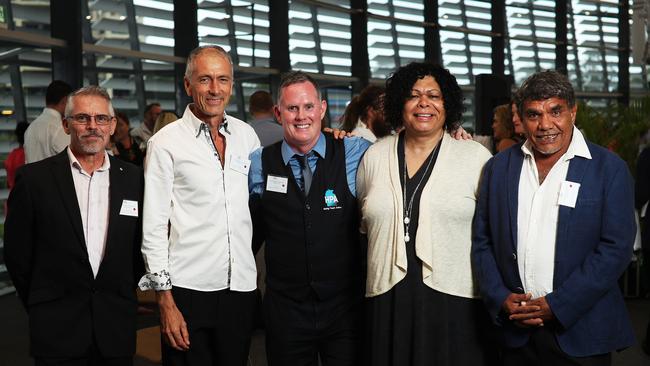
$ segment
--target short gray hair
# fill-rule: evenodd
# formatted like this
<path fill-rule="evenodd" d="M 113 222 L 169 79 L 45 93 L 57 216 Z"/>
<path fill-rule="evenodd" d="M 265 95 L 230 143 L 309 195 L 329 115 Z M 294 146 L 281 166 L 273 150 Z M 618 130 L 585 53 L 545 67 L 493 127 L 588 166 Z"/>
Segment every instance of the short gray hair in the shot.
<path fill-rule="evenodd" d="M 277 104 L 279 104 L 281 99 L 282 91 L 284 89 L 291 85 L 306 82 L 308 82 L 312 84 L 316 90 L 317 94 L 319 100 L 323 100 L 322 99 L 320 88 L 318 84 L 311 76 L 304 72 L 299 70 L 297 71 L 291 71 L 282 75 L 280 84 L 278 88 L 277 97 Z"/>
<path fill-rule="evenodd" d="M 228 52 L 224 50 L 221 46 L 215 45 L 206 45 L 197 47 L 191 51 L 187 59 L 186 65 L 185 76 L 189 80 L 194 70 L 194 62 L 196 57 L 205 51 L 211 50 L 216 52 L 227 59 L 231 67 L 231 73 L 234 74 L 234 67 L 232 59 Z"/>
<path fill-rule="evenodd" d="M 109 112 L 111 116 L 115 115 L 110 96 L 107 91 L 103 88 L 96 85 L 90 85 L 81 88 L 73 92 L 68 96 L 68 100 L 66 106 L 64 116 L 69 117 L 72 112 L 74 108 L 74 98 L 78 96 L 94 96 L 99 97 L 105 99 L 108 104 Z"/>
<path fill-rule="evenodd" d="M 569 108 L 576 104 L 574 89 L 566 76 L 555 70 L 548 70 L 535 73 L 525 80 L 516 94 L 516 103 L 520 117 L 524 117 L 524 112 L 523 107 L 525 102 L 543 100 L 555 97 L 566 101 Z"/>

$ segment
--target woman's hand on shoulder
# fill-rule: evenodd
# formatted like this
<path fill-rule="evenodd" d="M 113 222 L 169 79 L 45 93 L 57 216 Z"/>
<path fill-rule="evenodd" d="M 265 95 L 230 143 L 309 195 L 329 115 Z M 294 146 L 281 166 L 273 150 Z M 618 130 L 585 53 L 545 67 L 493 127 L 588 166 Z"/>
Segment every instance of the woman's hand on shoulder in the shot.
<path fill-rule="evenodd" d="M 473 140 L 473 138 L 471 134 L 464 130 L 462 126 L 459 126 L 456 130 L 452 131 L 451 132 L 450 134 L 454 139 L 459 140 Z"/>
<path fill-rule="evenodd" d="M 351 137 L 355 136 L 355 134 L 351 132 L 347 132 L 347 131 L 335 128 L 325 127 L 322 132 L 331 133 L 336 140 L 343 139 L 347 137 Z"/>

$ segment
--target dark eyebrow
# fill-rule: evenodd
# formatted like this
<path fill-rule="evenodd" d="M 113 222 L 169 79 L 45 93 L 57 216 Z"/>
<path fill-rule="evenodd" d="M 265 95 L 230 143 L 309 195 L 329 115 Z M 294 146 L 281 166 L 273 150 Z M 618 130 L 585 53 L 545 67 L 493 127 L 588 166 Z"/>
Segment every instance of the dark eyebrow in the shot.
<path fill-rule="evenodd" d="M 540 114 L 540 111 L 537 109 L 532 108 L 528 108 L 523 112 L 528 114 L 532 113 L 536 114 Z"/>

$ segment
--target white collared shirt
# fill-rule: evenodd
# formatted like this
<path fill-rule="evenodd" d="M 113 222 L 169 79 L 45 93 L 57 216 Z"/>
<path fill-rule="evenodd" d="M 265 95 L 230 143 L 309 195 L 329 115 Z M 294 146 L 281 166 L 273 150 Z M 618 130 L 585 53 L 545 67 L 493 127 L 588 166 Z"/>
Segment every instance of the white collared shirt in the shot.
<path fill-rule="evenodd" d="M 92 175 L 88 174 L 81 166 L 78 160 L 68 146 L 67 153 L 70 161 L 70 165 L 78 204 L 80 210 L 85 241 L 89 259 L 94 276 L 96 278 L 105 251 L 109 214 L 110 160 L 105 151 L 104 162 L 100 168 L 94 171 Z"/>
<path fill-rule="evenodd" d="M 31 122 L 25 133 L 24 140 L 25 157 L 26 163 L 30 163 L 42 160 L 48 157 L 53 156 L 61 152 L 67 147 L 70 142 L 70 137 L 65 132 L 62 125 L 62 116 L 57 110 L 46 107 L 40 115 L 35 120 Z"/>
<path fill-rule="evenodd" d="M 256 266 L 251 247 L 252 235 L 252 224 L 248 206 L 248 174 L 250 153 L 261 145 L 253 129 L 244 122 L 226 115 L 227 127 L 221 126 L 219 131 L 225 136 L 226 145 L 223 169 L 207 129 L 200 127 L 206 124 L 195 117 L 188 106 L 181 119 L 173 122 L 149 139 L 145 164 L 145 190 L 143 214 L 143 241 L 142 248 L 147 272 L 140 282 L 140 289 L 166 290 L 174 286 L 201 291 L 215 291 L 229 288 L 235 291 L 253 291 L 256 287 Z M 168 221 L 171 225 L 168 239 Z"/>
<path fill-rule="evenodd" d="M 555 164 L 551 169 L 541 185 L 539 183 L 539 177 L 531 145 L 529 141 L 523 144 L 521 148 L 525 156 L 520 176 L 518 199 L 518 214 L 517 253 L 519 272 L 526 293 L 532 293 L 533 298 L 544 296 L 553 291 L 553 281 L 557 225 L 559 208 L 558 201 L 561 186 L 566 177 L 571 159 L 578 155 L 591 160 L 591 155 L 582 133 L 574 126 L 572 140 L 566 152 Z"/>

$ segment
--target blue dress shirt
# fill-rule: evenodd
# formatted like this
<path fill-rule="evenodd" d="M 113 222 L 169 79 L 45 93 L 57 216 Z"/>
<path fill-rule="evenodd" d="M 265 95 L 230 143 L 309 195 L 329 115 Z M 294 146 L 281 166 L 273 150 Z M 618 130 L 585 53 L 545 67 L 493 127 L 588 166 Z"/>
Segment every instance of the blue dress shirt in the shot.
<path fill-rule="evenodd" d="M 351 193 L 356 197 L 356 175 L 359 164 L 365 152 L 372 143 L 360 137 L 350 137 L 344 139 L 347 181 Z M 263 148 L 259 148 L 250 154 L 249 189 L 249 195 L 261 197 L 264 190 L 264 178 L 262 174 L 262 164 L 261 157 Z M 281 151 L 284 164 L 289 164 L 295 179 L 299 186 L 302 187 L 302 174 L 300 164 L 294 155 L 304 155 L 295 152 L 284 140 L 281 147 Z M 318 157 L 325 157 L 326 151 L 326 143 L 325 136 L 321 133 L 315 146 L 307 154 L 307 160 L 311 170 L 315 175 Z"/>

